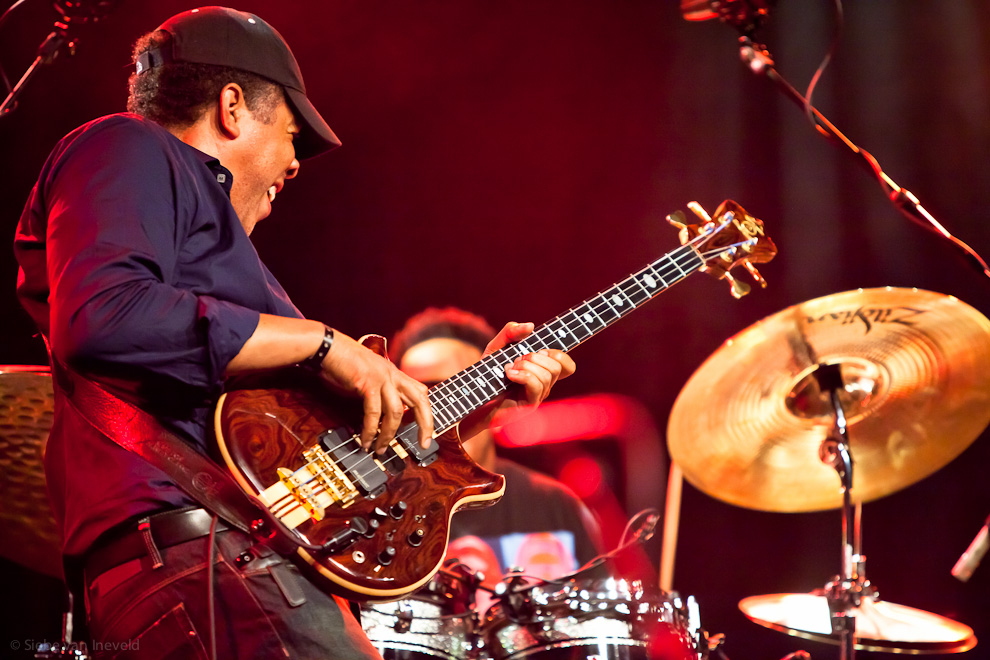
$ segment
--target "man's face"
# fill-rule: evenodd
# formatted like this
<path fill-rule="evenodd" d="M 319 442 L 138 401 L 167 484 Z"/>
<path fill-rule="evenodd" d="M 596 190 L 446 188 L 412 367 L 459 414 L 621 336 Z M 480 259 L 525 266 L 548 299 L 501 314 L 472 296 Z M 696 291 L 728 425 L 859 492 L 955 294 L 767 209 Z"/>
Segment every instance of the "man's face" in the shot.
<path fill-rule="evenodd" d="M 250 235 L 257 223 L 271 213 L 274 197 L 283 187 L 286 180 L 295 177 L 300 166 L 295 157 L 293 138 L 299 131 L 294 115 L 283 98 L 275 109 L 273 122 L 265 123 L 248 110 L 243 122 L 242 131 L 235 142 L 232 154 L 225 159 L 224 164 L 233 174 L 231 201 L 246 232 Z"/>
<path fill-rule="evenodd" d="M 453 375 L 478 361 L 483 353 L 474 346 L 454 338 L 437 337 L 421 342 L 410 347 L 403 355 L 399 366 L 402 371 L 419 381 L 431 386 Z"/>

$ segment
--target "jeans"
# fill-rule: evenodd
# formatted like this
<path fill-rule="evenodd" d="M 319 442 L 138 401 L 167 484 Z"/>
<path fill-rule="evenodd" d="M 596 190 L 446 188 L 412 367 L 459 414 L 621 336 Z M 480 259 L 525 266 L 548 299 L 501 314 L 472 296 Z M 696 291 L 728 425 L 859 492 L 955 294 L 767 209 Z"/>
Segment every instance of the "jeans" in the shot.
<path fill-rule="evenodd" d="M 208 575 L 209 535 L 159 550 L 163 565 L 153 569 L 151 555 L 129 561 L 93 576 L 85 575 L 85 604 L 92 641 L 90 650 L 94 660 L 194 660 L 211 658 L 211 605 L 214 620 L 216 659 L 287 658 L 322 660 L 381 660 L 344 601 L 329 595 L 305 579 L 294 564 L 262 546 L 256 546 L 250 537 L 236 530 L 217 532 L 211 603 Z"/>

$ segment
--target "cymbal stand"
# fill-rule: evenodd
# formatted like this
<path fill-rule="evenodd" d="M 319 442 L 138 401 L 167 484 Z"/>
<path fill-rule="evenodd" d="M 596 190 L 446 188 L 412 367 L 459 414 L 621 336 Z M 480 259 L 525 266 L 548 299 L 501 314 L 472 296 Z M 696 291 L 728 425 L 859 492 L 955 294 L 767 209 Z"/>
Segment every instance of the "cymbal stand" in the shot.
<path fill-rule="evenodd" d="M 839 393 L 844 387 L 839 364 L 821 364 L 814 374 L 822 392 L 828 392 L 835 414 L 832 432 L 822 443 L 819 450 L 821 460 L 835 469 L 839 477 L 843 493 L 842 520 L 842 573 L 826 585 L 825 594 L 829 609 L 832 631 L 839 639 L 841 660 L 854 660 L 856 623 L 853 609 L 859 607 L 864 597 L 874 597 L 876 592 L 865 578 L 865 556 L 861 554 L 861 504 L 852 504 L 853 462 L 849 449 L 848 431 Z"/>

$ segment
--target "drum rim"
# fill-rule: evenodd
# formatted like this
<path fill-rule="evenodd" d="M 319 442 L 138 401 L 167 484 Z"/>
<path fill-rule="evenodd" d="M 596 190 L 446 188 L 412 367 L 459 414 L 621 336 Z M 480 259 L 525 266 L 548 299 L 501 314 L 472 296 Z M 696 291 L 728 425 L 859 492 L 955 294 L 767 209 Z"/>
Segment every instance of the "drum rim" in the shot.
<path fill-rule="evenodd" d="M 571 648 L 583 646 L 591 646 L 588 641 L 594 639 L 600 640 L 603 638 L 592 638 L 575 638 L 563 639 L 556 642 L 534 646 L 507 654 L 498 654 L 492 656 L 497 660 L 510 660 L 518 656 L 525 657 L 535 653 L 544 652 L 549 650 Z M 611 641 L 616 642 L 615 646 L 648 648 L 648 642 L 644 641 L 627 638 L 605 638 Z"/>
<path fill-rule="evenodd" d="M 441 651 L 432 647 L 400 641 L 394 643 L 384 643 L 379 641 L 371 640 L 372 645 L 383 655 L 384 650 L 406 651 L 419 653 L 434 658 L 443 658 L 446 660 L 461 660 L 461 656 Z M 440 651 L 432 653 L 427 652 L 424 650 L 435 651 Z"/>

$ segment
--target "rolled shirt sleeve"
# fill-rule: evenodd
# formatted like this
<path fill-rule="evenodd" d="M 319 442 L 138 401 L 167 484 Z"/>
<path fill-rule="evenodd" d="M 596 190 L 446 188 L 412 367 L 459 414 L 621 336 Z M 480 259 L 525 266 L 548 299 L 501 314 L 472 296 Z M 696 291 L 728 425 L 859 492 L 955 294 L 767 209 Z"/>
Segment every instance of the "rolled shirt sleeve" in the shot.
<path fill-rule="evenodd" d="M 214 394 L 220 388 L 226 367 L 256 329 L 261 312 L 292 316 L 301 316 L 261 262 L 227 198 L 231 175 L 210 157 L 179 141 L 158 126 L 127 114 L 102 119 L 67 137 L 48 162 L 21 223 L 18 238 L 32 237 L 46 242 L 50 337 L 54 354 L 86 371 L 145 381 L 151 376 Z M 22 282 L 25 291 L 45 288 Z"/>

